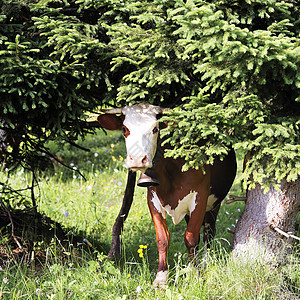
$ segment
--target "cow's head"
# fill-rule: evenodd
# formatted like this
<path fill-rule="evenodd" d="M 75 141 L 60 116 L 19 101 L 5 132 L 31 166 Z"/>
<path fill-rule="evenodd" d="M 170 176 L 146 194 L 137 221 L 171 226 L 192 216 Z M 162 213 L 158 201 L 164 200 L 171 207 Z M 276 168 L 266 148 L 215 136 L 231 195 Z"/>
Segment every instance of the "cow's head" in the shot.
<path fill-rule="evenodd" d="M 139 170 L 143 172 L 147 169 L 152 167 L 153 161 L 157 148 L 158 137 L 160 128 L 159 127 L 157 116 L 163 113 L 166 109 L 161 108 L 150 104 L 143 103 L 132 106 L 127 106 L 123 108 L 108 110 L 103 110 L 104 114 L 99 116 L 98 120 L 102 127 L 111 130 L 122 130 L 125 138 L 127 157 L 125 167 L 135 171 Z"/>

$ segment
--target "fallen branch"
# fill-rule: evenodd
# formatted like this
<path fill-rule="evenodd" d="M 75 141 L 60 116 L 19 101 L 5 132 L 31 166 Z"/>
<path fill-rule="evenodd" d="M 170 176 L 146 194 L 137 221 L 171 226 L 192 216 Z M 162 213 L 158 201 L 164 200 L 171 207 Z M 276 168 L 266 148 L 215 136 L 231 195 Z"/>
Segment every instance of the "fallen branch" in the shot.
<path fill-rule="evenodd" d="M 292 238 L 300 241 L 300 238 L 292 234 L 286 232 L 280 229 L 279 228 L 272 225 L 270 225 L 270 227 L 280 234 L 288 238 Z"/>
<path fill-rule="evenodd" d="M 226 202 L 226 204 L 230 204 L 234 202 L 241 201 L 246 201 L 247 199 L 248 198 L 244 196 L 244 197 L 235 196 L 233 195 L 229 195 L 229 198 Z"/>
<path fill-rule="evenodd" d="M 2 201 L 0 201 L 1 203 L 1 205 L 6 212 L 9 217 L 11 224 L 11 234 L 19 249 L 22 250 L 23 250 L 23 248 L 17 239 L 14 233 L 14 223 L 11 215 L 10 212 Z"/>

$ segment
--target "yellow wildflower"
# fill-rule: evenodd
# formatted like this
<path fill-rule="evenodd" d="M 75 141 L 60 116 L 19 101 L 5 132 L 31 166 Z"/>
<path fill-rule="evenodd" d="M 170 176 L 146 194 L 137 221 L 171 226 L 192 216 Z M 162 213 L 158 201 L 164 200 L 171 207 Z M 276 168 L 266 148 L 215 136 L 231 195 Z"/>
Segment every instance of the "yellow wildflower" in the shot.
<path fill-rule="evenodd" d="M 136 251 L 139 253 L 139 257 L 143 258 L 144 256 L 143 250 L 146 249 L 147 249 L 147 245 L 139 245 L 139 249 Z"/>

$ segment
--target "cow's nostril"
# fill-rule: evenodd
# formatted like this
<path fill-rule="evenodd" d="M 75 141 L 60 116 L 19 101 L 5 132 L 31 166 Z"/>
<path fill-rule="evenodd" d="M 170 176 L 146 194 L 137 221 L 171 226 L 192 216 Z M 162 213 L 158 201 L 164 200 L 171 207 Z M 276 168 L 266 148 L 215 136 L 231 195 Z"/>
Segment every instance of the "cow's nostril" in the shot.
<path fill-rule="evenodd" d="M 145 155 L 142 160 L 142 164 L 145 165 L 148 161 L 147 155 Z"/>

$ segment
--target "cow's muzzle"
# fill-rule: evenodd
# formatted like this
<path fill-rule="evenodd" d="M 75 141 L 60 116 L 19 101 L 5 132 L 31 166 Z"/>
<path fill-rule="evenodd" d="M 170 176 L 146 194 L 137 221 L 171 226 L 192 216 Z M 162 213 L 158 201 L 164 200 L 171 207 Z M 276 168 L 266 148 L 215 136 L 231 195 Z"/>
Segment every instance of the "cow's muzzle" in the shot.
<path fill-rule="evenodd" d="M 128 154 L 127 159 L 125 167 L 132 170 L 133 171 L 140 171 L 145 172 L 147 169 L 152 167 L 152 161 L 149 160 L 148 155 L 144 154 L 146 155 L 135 155 L 137 156 L 129 155 Z"/>

